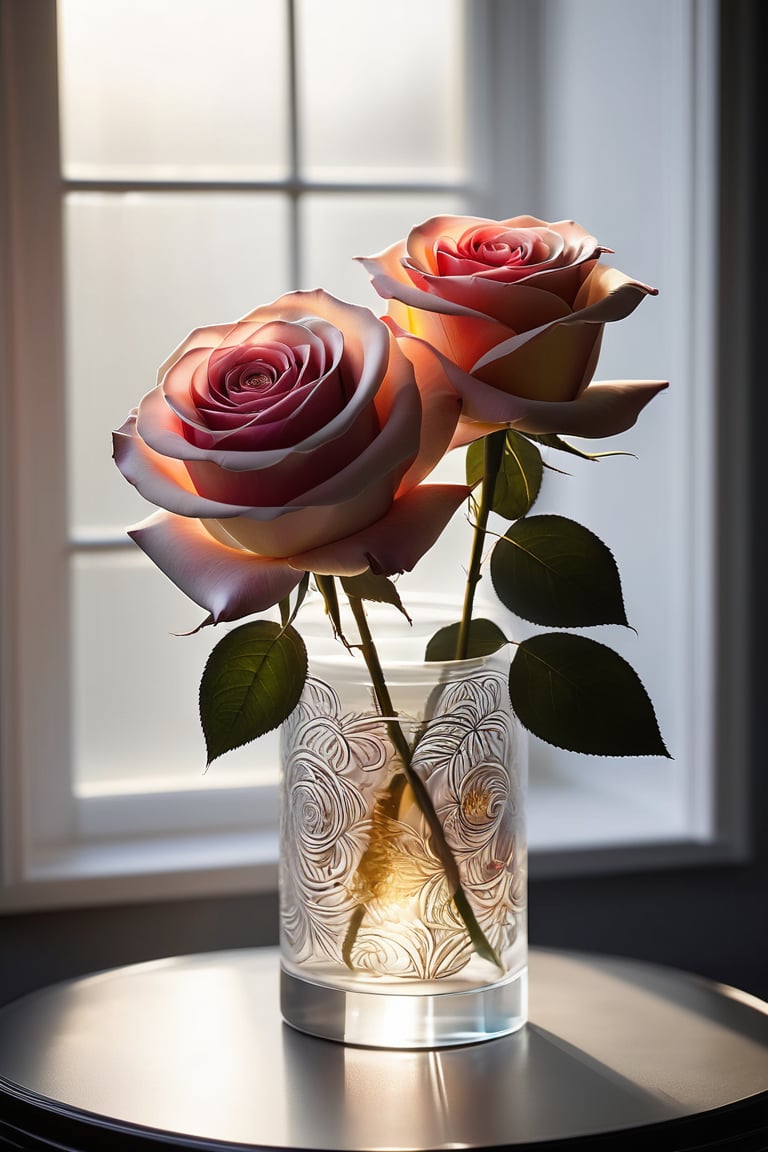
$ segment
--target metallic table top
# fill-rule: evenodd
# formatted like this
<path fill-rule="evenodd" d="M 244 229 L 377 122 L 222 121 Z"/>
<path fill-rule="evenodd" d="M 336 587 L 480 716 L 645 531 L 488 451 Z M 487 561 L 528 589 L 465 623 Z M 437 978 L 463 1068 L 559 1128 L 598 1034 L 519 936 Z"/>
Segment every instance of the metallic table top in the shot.
<path fill-rule="evenodd" d="M 278 1005 L 278 952 L 269 948 L 187 956 L 121 968 L 47 988 L 20 999 L 0 1012 L 0 1095 L 34 1104 L 43 1112 L 137 1134 L 166 1133 L 165 1147 L 225 1148 L 238 1144 L 258 1148 L 320 1150 L 504 1148 L 621 1131 L 698 1116 L 747 1100 L 768 1103 L 768 1005 L 735 990 L 672 971 L 632 961 L 536 950 L 530 955 L 530 1025 L 515 1035 L 468 1047 L 418 1052 L 380 1051 L 348 1047 L 302 1035 L 281 1023 Z"/>

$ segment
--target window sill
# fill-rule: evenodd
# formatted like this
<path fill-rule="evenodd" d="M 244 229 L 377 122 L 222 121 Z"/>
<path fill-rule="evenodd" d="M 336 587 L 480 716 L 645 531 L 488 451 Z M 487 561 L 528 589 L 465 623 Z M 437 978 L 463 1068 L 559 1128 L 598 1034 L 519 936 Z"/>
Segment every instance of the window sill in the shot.
<path fill-rule="evenodd" d="M 31 852 L 23 877 L 0 888 L 0 912 L 199 897 L 275 890 L 277 886 L 278 833 L 274 830 L 239 826 L 214 832 L 179 832 L 173 835 L 107 836 L 78 843 L 53 845 Z M 738 862 L 746 858 L 746 844 L 737 834 L 721 837 L 694 833 L 679 814 L 655 811 L 650 804 L 627 803 L 626 792 L 591 789 L 572 781 L 568 787 L 561 780 L 555 785 L 534 787 L 529 801 L 530 875 L 535 879 L 654 870 L 662 868 Z"/>
<path fill-rule="evenodd" d="M 68 906 L 198 897 L 273 890 L 277 888 L 278 833 L 240 829 L 212 834 L 191 833 L 185 835 L 125 838 L 50 847 L 32 853 L 23 879 L 0 888 L 0 911 L 18 911 Z"/>

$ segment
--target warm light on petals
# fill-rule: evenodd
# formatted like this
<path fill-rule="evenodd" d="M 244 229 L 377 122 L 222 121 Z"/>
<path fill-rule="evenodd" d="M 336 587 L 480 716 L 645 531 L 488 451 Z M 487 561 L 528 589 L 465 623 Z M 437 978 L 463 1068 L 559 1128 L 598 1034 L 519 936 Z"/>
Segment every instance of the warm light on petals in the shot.
<path fill-rule="evenodd" d="M 284 509 L 279 516 L 262 518 L 252 513 L 262 510 L 254 510 L 248 515 L 220 520 L 221 527 L 232 537 L 232 542 L 260 554 L 282 558 L 325 544 L 334 545 L 336 540 L 368 526 L 387 513 L 392 503 L 392 490 L 379 484 L 372 484 L 369 488 L 351 500 L 334 504 L 316 505 L 297 510 Z"/>
<path fill-rule="evenodd" d="M 273 559 L 238 546 L 229 530 L 234 521 L 215 524 L 159 511 L 129 530 L 129 535 L 155 563 L 187 596 L 211 613 L 213 622 L 232 620 L 270 608 L 294 590 L 305 569 L 322 574 L 355 575 L 370 569 L 389 575 L 410 570 L 433 544 L 470 490 L 465 485 L 423 485 L 401 497 L 374 525 L 335 542 L 289 558 Z"/>
<path fill-rule="evenodd" d="M 398 493 L 408 492 L 428 476 L 447 451 L 451 443 L 461 411 L 461 399 L 442 367 L 439 356 L 430 345 L 419 341 L 419 348 L 415 355 L 414 368 L 421 395 L 422 409 L 420 449 L 418 455 L 400 483 Z"/>
<path fill-rule="evenodd" d="M 225 546 L 211 535 L 200 520 L 158 512 L 129 530 L 129 534 L 157 566 L 191 599 L 211 614 L 212 622 L 232 620 L 268 609 L 290 594 L 300 581 L 302 573 L 284 562 L 257 556 L 243 550 Z"/>
<path fill-rule="evenodd" d="M 156 452 L 146 444 L 136 432 L 136 417 L 133 413 L 113 435 L 113 453 L 116 464 L 126 479 L 137 488 L 146 499 L 168 510 L 184 516 L 213 516 L 242 514 L 248 510 L 248 505 L 236 506 L 202 498 L 197 491 L 183 462 Z"/>
<path fill-rule="evenodd" d="M 423 484 L 397 499 L 388 513 L 375 524 L 348 538 L 294 557 L 291 562 L 316 573 L 338 575 L 357 575 L 370 568 L 376 573 L 389 575 L 410 571 L 436 541 L 452 516 L 467 497 L 471 489 L 464 485 Z"/>

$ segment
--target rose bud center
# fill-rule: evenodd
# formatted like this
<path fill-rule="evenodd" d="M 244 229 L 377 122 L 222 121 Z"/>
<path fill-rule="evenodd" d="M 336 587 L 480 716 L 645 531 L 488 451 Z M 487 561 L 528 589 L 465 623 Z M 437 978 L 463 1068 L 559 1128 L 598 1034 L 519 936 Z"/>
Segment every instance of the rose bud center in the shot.
<path fill-rule="evenodd" d="M 264 371 L 256 373 L 251 373 L 244 378 L 242 388 L 258 391 L 268 387 L 272 382 L 272 378 Z"/>

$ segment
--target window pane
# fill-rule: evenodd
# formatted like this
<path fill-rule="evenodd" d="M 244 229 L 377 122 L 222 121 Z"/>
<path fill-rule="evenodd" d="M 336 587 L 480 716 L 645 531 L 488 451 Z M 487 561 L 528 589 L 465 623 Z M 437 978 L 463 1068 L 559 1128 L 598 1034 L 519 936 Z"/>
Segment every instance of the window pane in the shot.
<path fill-rule="evenodd" d="M 110 0 L 59 0 L 62 154 L 65 175 L 72 178 L 270 178 L 284 174 L 287 155 L 287 51 L 283 0 Z"/>
<path fill-rule="evenodd" d="M 224 632 L 210 627 L 195 635 L 176 635 L 196 627 L 206 614 L 184 596 L 138 552 L 119 556 L 86 554 L 75 557 L 72 572 L 75 634 L 73 678 L 75 707 L 74 763 L 76 788 L 122 787 L 129 791 L 144 786 L 152 789 L 210 787 L 252 782 L 266 775 L 275 778 L 279 741 L 275 732 L 214 762 L 205 776 L 205 745 L 198 714 L 199 681 L 209 653 Z"/>
<path fill-rule="evenodd" d="M 298 0 L 299 102 L 303 169 L 313 177 L 333 179 L 462 179 L 463 170 L 464 94 L 462 3 L 458 0 L 392 0 L 385 6 L 356 0 Z"/>
<path fill-rule="evenodd" d="M 468 211 L 466 201 L 456 194 L 405 194 L 401 195 L 367 194 L 307 194 L 302 201 L 302 233 L 305 243 L 305 256 L 302 277 L 303 286 L 310 288 L 321 286 L 344 299 L 369 306 L 379 315 L 386 310 L 386 304 L 371 288 L 367 273 L 353 258 L 373 255 L 405 236 L 416 223 L 438 213 L 463 213 Z"/>
<path fill-rule="evenodd" d="M 259 304 L 266 303 L 288 289 L 288 215 L 286 201 L 272 194 L 150 194 L 119 195 L 72 193 L 66 199 L 66 284 L 68 351 L 70 498 L 70 520 L 74 529 L 121 529 L 143 515 L 142 501 L 117 472 L 110 458 L 109 431 L 120 425 L 145 392 L 154 386 L 157 368 L 194 326 L 237 319 Z"/>

